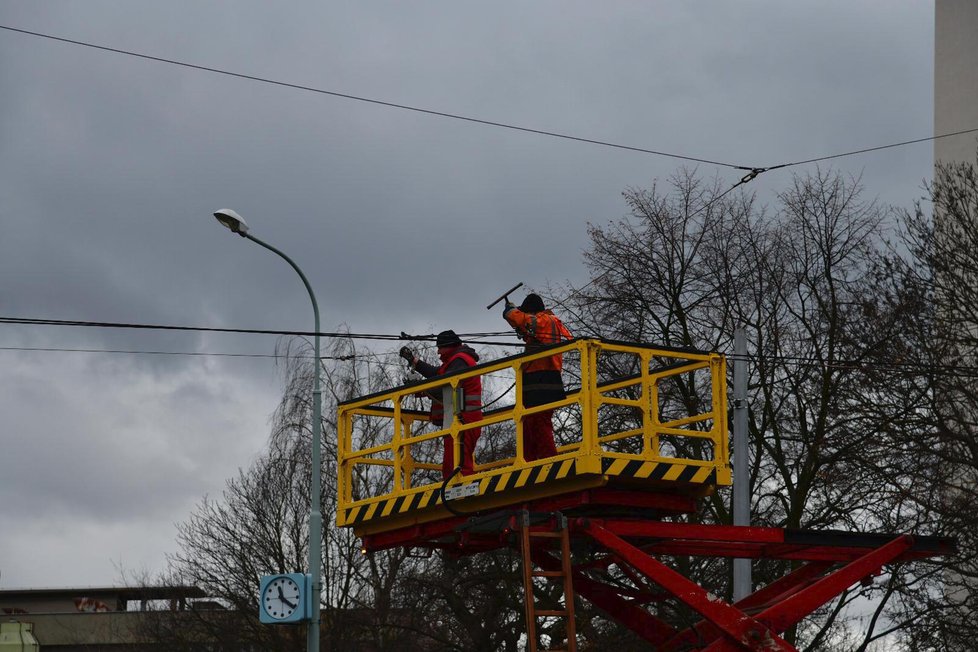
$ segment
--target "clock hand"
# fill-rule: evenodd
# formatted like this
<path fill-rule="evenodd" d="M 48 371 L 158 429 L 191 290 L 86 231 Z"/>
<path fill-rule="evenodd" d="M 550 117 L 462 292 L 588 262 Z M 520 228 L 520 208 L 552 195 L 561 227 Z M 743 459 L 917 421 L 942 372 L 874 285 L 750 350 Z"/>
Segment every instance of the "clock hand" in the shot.
<path fill-rule="evenodd" d="M 294 609 L 297 605 L 287 600 L 285 597 L 281 586 L 278 586 L 277 589 L 279 596 L 280 601 L 286 605 Z"/>

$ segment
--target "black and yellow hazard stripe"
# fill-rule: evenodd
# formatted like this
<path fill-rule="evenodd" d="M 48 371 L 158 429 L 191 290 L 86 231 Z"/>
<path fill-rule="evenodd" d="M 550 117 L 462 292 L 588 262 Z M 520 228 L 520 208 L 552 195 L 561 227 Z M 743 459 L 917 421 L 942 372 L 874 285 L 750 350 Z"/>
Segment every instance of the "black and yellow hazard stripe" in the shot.
<path fill-rule="evenodd" d="M 496 496 L 580 476 L 605 477 L 609 479 L 629 479 L 709 485 L 717 484 L 716 467 L 669 462 L 659 462 L 614 458 L 601 458 L 600 473 L 584 456 L 548 463 L 494 472 L 490 475 L 468 482 L 479 482 L 479 493 L 471 499 Z M 348 510 L 342 525 L 355 526 L 377 519 L 402 516 L 442 504 L 441 495 L 438 487 L 412 493 L 408 493 L 353 507 Z"/>
<path fill-rule="evenodd" d="M 548 464 L 509 471 L 484 479 L 480 488 L 480 495 L 497 493 L 512 489 L 517 489 L 529 486 L 570 477 L 584 472 L 580 458 L 576 458 Z"/>
<path fill-rule="evenodd" d="M 480 479 L 479 496 L 486 496 L 572 477 L 584 472 L 584 464 L 580 458 L 562 460 L 557 462 L 505 471 Z M 420 510 L 442 503 L 439 488 L 433 488 L 420 492 L 400 495 L 364 505 L 354 506 L 349 509 L 343 524 L 355 526 L 373 519 L 406 514 L 415 510 Z"/>
<path fill-rule="evenodd" d="M 423 509 L 441 502 L 439 489 L 429 489 L 425 491 L 402 495 L 368 504 L 351 507 L 348 511 L 345 525 L 355 525 L 375 518 L 408 513 L 413 510 Z"/>
<path fill-rule="evenodd" d="M 643 480 L 668 481 L 711 485 L 717 483 L 717 474 L 714 466 L 706 466 L 678 463 L 647 461 L 624 459 L 602 458 L 602 473 L 611 476 L 622 478 L 633 478 Z"/>

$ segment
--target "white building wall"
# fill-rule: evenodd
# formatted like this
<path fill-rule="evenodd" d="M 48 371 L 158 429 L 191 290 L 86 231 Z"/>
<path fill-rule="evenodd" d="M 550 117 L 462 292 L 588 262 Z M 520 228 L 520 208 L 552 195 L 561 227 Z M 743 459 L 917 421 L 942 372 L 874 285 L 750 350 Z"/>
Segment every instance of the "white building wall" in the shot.
<path fill-rule="evenodd" d="M 934 136 L 978 127 L 978 0 L 935 0 Z M 978 593 L 978 584 L 973 580 L 950 570 L 945 576 L 945 597 L 949 604 L 959 609 L 959 618 L 964 622 L 973 622 L 975 617 L 973 609 Z M 978 132 L 934 140 L 934 163 L 947 162 L 975 163 L 978 150 Z M 972 485 L 976 482 L 966 470 L 959 482 Z M 975 363 L 973 355 L 961 360 L 961 364 L 970 365 Z M 978 392 L 978 388 L 962 386 L 961 391 Z M 935 222 L 939 225 L 940 215 L 935 214 Z"/>
<path fill-rule="evenodd" d="M 938 135 L 962 130 L 978 128 L 978 0 L 935 0 L 935 12 L 934 134 Z M 935 162 L 944 161 L 973 162 L 978 144 L 978 132 L 935 140 Z"/>

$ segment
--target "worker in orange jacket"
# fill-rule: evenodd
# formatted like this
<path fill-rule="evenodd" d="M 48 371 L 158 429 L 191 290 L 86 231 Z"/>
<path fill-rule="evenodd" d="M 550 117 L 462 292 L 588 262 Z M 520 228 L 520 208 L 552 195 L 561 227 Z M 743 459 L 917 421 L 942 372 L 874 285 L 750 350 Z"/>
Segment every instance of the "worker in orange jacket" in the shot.
<path fill-rule="evenodd" d="M 526 352 L 531 353 L 545 346 L 572 339 L 572 335 L 552 311 L 546 309 L 543 301 L 539 295 L 530 292 L 519 307 L 506 300 L 503 315 L 504 319 L 516 329 L 518 335 L 524 340 Z M 561 376 L 562 353 L 525 363 L 522 369 L 522 396 L 524 409 L 563 400 L 566 395 Z M 523 422 L 524 459 L 531 461 L 557 455 L 552 419 L 553 409 L 525 416 Z"/>

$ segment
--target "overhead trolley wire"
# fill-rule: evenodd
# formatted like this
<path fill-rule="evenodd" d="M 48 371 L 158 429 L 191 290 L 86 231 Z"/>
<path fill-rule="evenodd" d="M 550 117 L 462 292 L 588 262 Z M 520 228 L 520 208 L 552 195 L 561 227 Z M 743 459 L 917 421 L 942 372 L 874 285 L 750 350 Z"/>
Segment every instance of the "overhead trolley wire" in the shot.
<path fill-rule="evenodd" d="M 737 182 L 715 197 L 711 199 L 690 214 L 687 219 L 691 219 L 711 207 L 741 185 L 745 185 L 764 172 L 776 168 L 753 168 Z M 580 294 L 584 292 L 587 288 L 601 280 L 614 270 L 609 269 L 595 277 L 579 289 L 574 290 L 575 293 Z"/>
<path fill-rule="evenodd" d="M 484 119 L 344 93 L 206 66 L 136 52 L 4 25 L 0 25 L 2 30 L 64 43 L 182 67 L 262 83 L 408 111 L 495 127 L 618 149 L 748 171 L 738 185 L 748 182 L 763 172 L 840 158 L 978 132 L 978 127 L 942 134 L 903 141 L 763 167 L 738 164 L 589 138 Z"/>
<path fill-rule="evenodd" d="M 813 358 L 806 358 L 799 356 L 773 355 L 766 354 L 741 356 L 730 354 L 726 356 L 727 362 L 741 360 L 756 364 L 763 362 L 780 362 L 787 366 L 828 368 L 843 371 L 859 371 L 888 370 L 897 372 L 920 371 L 927 373 L 938 373 L 954 377 L 967 378 L 978 377 L 978 366 L 896 362 L 875 362 L 867 363 L 850 360 L 838 360 L 830 362 Z M 203 357 L 267 358 L 313 358 L 309 355 L 257 354 L 211 352 L 196 352 L 75 348 L 49 347 L 26 347 L 0 346 L 0 351 L 34 352 L 127 354 L 138 355 L 161 355 Z M 384 359 L 390 357 L 393 353 L 383 354 L 371 352 L 362 352 L 354 354 L 335 356 L 320 356 L 320 360 L 349 361 L 366 358 Z M 482 406 L 486 408 L 499 400 L 498 398 Z"/>
<path fill-rule="evenodd" d="M 160 330 L 251 334 L 304 336 L 316 336 L 315 331 L 296 331 L 261 329 L 224 328 L 133 323 L 117 322 L 104 322 L 71 320 L 0 317 L 0 324 L 64 326 L 150 330 Z M 320 332 L 319 335 L 325 337 L 344 337 L 368 339 L 401 339 L 397 336 L 387 335 L 328 333 Z"/>
<path fill-rule="evenodd" d="M 876 146 L 868 147 L 850 151 L 817 157 L 802 160 L 763 167 L 745 168 L 751 171 L 726 192 L 715 199 L 718 199 L 740 185 L 747 183 L 763 173 L 770 171 L 825 161 L 894 148 L 967 134 L 978 133 L 978 128 L 971 128 L 952 132 Z"/>
<path fill-rule="evenodd" d="M 871 152 L 950 137 L 972 133 L 978 133 L 978 128 L 964 130 L 879 146 L 860 149 L 847 152 L 774 165 L 768 167 L 740 168 L 750 170 L 742 178 L 724 191 L 707 202 L 688 216 L 690 219 L 707 210 L 737 188 L 748 183 L 765 172 L 813 163 L 865 153 Z M 576 291 L 580 293 L 609 274 L 613 270 L 608 270 L 600 274 Z"/>
<path fill-rule="evenodd" d="M 304 337 L 313 337 L 318 333 L 311 331 L 296 331 L 261 329 L 226 328 L 210 327 L 182 326 L 117 322 L 107 322 L 9 317 L 0 317 L 0 324 L 54 326 L 72 326 L 77 327 L 183 331 L 297 336 Z M 317 334 L 321 337 L 343 339 L 360 339 L 390 341 L 414 340 L 419 341 L 436 340 L 437 334 L 410 335 L 404 332 L 397 334 L 321 332 Z M 507 335 L 510 331 L 461 333 L 459 337 L 476 338 Z M 513 343 L 481 342 L 485 344 L 493 344 L 513 346 L 518 345 Z"/>
<path fill-rule="evenodd" d="M 765 362 L 778 362 L 788 365 L 814 367 L 827 367 L 840 370 L 920 370 L 930 373 L 945 373 L 962 377 L 978 376 L 978 366 L 876 361 L 868 363 L 843 359 L 828 361 L 810 357 L 770 354 L 750 354 L 743 356 L 729 353 L 726 357 L 729 361 L 744 360 L 754 363 Z M 259 334 L 313 336 L 311 332 L 171 326 L 143 324 L 132 324 L 0 317 L 0 324 L 79 326 L 110 328 L 128 328 Z M 309 356 L 290 356 L 271 354 L 250 354 L 97 349 L 81 349 L 53 347 L 28 347 L 0 346 L 0 351 L 75 352 L 127 354 L 204 356 L 257 358 L 313 357 Z M 324 337 L 391 341 L 416 340 L 435 340 L 436 334 L 413 336 L 403 332 L 399 335 L 386 334 L 320 333 Z M 321 360 L 352 360 L 365 357 L 383 358 L 386 354 L 367 352 L 338 356 L 320 356 Z M 500 342 L 478 342 L 485 345 L 524 347 L 524 343 Z M 504 335 L 511 331 L 492 333 L 463 333 L 458 335 L 466 339 L 480 335 Z"/>
<path fill-rule="evenodd" d="M 856 371 L 887 370 L 897 372 L 907 370 L 915 370 L 930 373 L 939 373 L 959 377 L 978 377 L 978 366 L 967 365 L 938 364 L 923 362 L 882 361 L 863 362 L 858 360 L 837 359 L 831 361 L 813 357 L 770 354 L 751 354 L 745 355 L 729 354 L 725 356 L 728 361 L 745 361 L 751 363 L 771 362 L 800 367 L 813 367 L 844 371 Z"/>
<path fill-rule="evenodd" d="M 279 354 L 255 354 L 211 352 L 162 351 L 152 350 L 127 350 L 105 349 L 77 348 L 45 347 L 24 347 L 0 346 L 0 351 L 43 352 L 68 352 L 91 353 L 150 355 L 157 355 L 217 357 L 254 358 L 311 358 L 315 356 L 303 355 L 290 356 Z M 320 360 L 331 360 L 346 361 L 361 357 L 360 355 L 344 355 L 342 356 L 320 356 Z"/>
<path fill-rule="evenodd" d="M 587 138 L 407 105 L 240 73 L 96 44 L 8 26 L 0 25 L 3 30 L 74 45 L 237 78 L 262 83 L 451 119 L 596 145 L 748 171 L 740 180 L 696 210 L 692 216 L 708 209 L 738 187 L 746 184 L 765 172 L 851 156 L 978 132 L 978 128 L 969 129 L 811 158 L 764 167 L 748 166 Z M 124 328 L 305 336 L 315 336 L 315 332 L 248 329 L 233 329 L 96 322 L 0 318 L 0 323 L 44 325 L 63 325 L 117 328 Z M 320 336 L 341 338 L 383 340 L 424 340 L 435 339 L 435 335 L 409 335 L 403 332 L 399 335 L 380 334 L 326 333 L 320 332 Z M 464 334 L 471 338 L 503 335 L 507 332 Z M 582 291 L 610 273 L 606 272 L 591 280 L 578 291 Z M 489 345 L 514 346 L 519 344 L 497 342 L 481 342 Z"/>
<path fill-rule="evenodd" d="M 89 48 L 227 76 L 345 99 L 435 116 L 517 131 L 624 150 L 748 171 L 752 167 L 685 155 L 582 137 L 546 130 L 538 129 L 441 111 L 359 96 L 241 73 L 135 52 L 8 26 L 0 25 L 0 29 Z"/>
<path fill-rule="evenodd" d="M 829 155 L 788 163 L 768 167 L 762 171 L 766 171 L 814 163 L 839 158 L 904 146 L 912 144 L 937 140 L 950 137 L 974 133 L 978 133 L 978 128 L 972 128 L 933 136 L 914 139 L 878 146 L 865 148 L 837 154 Z"/>

